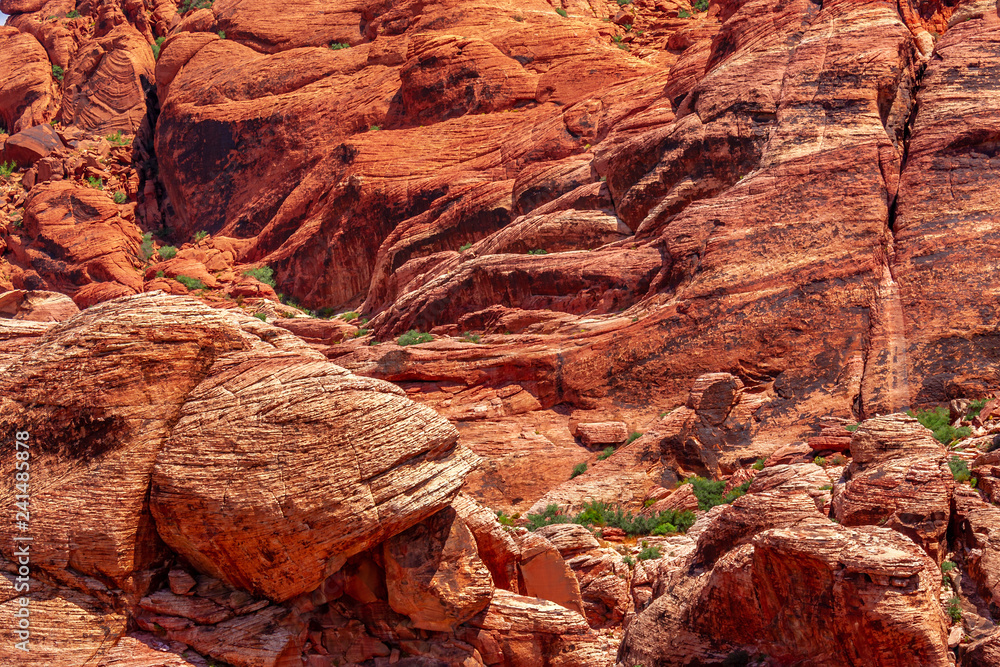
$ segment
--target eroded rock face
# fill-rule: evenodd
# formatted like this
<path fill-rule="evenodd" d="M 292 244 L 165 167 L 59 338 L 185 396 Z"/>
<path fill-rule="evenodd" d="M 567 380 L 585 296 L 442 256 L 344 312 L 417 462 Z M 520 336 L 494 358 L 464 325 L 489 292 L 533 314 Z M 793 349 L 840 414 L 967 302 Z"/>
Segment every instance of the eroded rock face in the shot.
<path fill-rule="evenodd" d="M 0 70 L 5 73 L 0 85 L 0 119 L 7 132 L 15 133 L 45 122 L 53 116 L 55 101 L 55 89 L 51 74 L 51 67 L 44 48 L 34 37 L 10 27 L 0 27 Z"/>

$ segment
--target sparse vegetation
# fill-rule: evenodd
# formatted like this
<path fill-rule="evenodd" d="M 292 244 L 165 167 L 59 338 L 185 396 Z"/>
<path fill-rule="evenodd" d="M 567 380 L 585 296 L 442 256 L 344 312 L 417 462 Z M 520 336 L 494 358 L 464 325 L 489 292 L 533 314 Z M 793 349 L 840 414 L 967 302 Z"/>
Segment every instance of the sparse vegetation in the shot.
<path fill-rule="evenodd" d="M 631 4 L 632 0 L 617 0 L 618 5 L 623 7 L 628 5 Z"/>
<path fill-rule="evenodd" d="M 612 36 L 612 42 L 619 48 L 623 50 L 627 50 L 630 48 L 629 45 L 623 42 L 623 38 L 619 35 Z"/>
<path fill-rule="evenodd" d="M 586 472 L 588 467 L 586 462 L 582 462 L 575 465 L 571 473 L 570 480 Z"/>
<path fill-rule="evenodd" d="M 125 136 L 121 130 L 116 131 L 116 132 L 106 136 L 106 139 L 111 143 L 115 145 L 122 146 L 127 146 L 132 144 L 132 140 Z"/>
<path fill-rule="evenodd" d="M 709 6 L 709 0 L 695 0 L 693 7 L 697 12 L 703 12 L 708 10 Z"/>
<path fill-rule="evenodd" d="M 915 414 L 911 411 L 906 412 L 909 416 L 914 417 L 924 426 L 932 431 L 935 438 L 943 444 L 948 445 L 956 440 L 967 437 L 971 434 L 971 429 L 967 427 L 953 427 L 950 423 L 950 413 L 947 407 L 939 406 L 932 410 L 923 410 Z"/>
<path fill-rule="evenodd" d="M 534 250 L 530 250 L 526 253 L 529 255 L 543 255 L 548 254 L 548 251 L 547 251 L 543 249 L 532 249 Z"/>
<path fill-rule="evenodd" d="M 691 12 L 682 9 L 678 13 L 678 18 L 689 18 L 692 16 Z"/>
<path fill-rule="evenodd" d="M 656 559 L 662 556 L 659 547 L 655 546 L 649 546 L 644 542 L 644 546 L 637 556 L 640 561 L 643 560 Z"/>
<path fill-rule="evenodd" d="M 184 1 L 181 7 L 178 11 L 182 15 L 190 11 L 197 9 L 211 8 L 214 0 L 184 0 Z"/>
<path fill-rule="evenodd" d="M 220 30 L 218 33 L 217 33 L 220 39 L 225 40 L 226 38 L 226 34 L 225 32 Z"/>
<path fill-rule="evenodd" d="M 656 500 L 652 498 L 650 498 L 645 500 L 643 504 L 644 508 L 648 508 L 655 504 Z"/>
<path fill-rule="evenodd" d="M 473 244 L 470 242 L 471 243 L 466 243 L 461 246 L 460 245 L 459 251 L 462 252 L 471 248 Z"/>
<path fill-rule="evenodd" d="M 420 332 L 416 330 L 409 330 L 397 339 L 397 344 L 401 346 L 405 346 L 424 343 L 432 341 L 433 337 L 432 334 Z"/>
<path fill-rule="evenodd" d="M 727 504 L 746 494 L 751 484 L 751 480 L 731 489 L 731 490 L 723 496 L 723 503 Z"/>
<path fill-rule="evenodd" d="M 513 15 L 512 17 L 514 21 L 518 22 L 522 22 L 526 20 L 524 17 L 520 15 Z"/>
<path fill-rule="evenodd" d="M 154 252 L 152 239 L 152 235 L 149 231 L 143 234 L 143 239 L 140 248 L 140 254 L 144 262 L 148 262 L 151 258 Z"/>
<path fill-rule="evenodd" d="M 75 9 L 73 9 L 66 13 L 66 18 L 72 19 L 80 17 L 81 15 L 79 11 Z"/>
<path fill-rule="evenodd" d="M 962 614 L 960 604 L 960 598 L 954 596 L 948 600 L 947 612 L 953 623 L 961 622 Z"/>
<path fill-rule="evenodd" d="M 764 469 L 765 465 L 765 459 L 759 457 L 752 466 L 753 469 L 759 471 Z"/>
<path fill-rule="evenodd" d="M 821 490 L 830 490 L 832 489 L 832 485 L 830 484 L 824 484 L 826 485 L 822 485 L 818 488 Z"/>
<path fill-rule="evenodd" d="M 836 454 L 831 458 L 831 463 L 836 466 L 843 466 L 846 462 L 845 458 L 840 454 Z"/>
<path fill-rule="evenodd" d="M 346 322 L 350 322 L 358 318 L 361 314 L 357 311 L 348 311 L 341 314 L 340 318 Z"/>
<path fill-rule="evenodd" d="M 104 187 L 103 180 L 97 177 L 90 176 L 86 179 L 89 186 L 95 189 L 103 191 Z"/>
<path fill-rule="evenodd" d="M 462 335 L 462 341 L 478 344 L 481 342 L 481 335 L 467 332 Z"/>
<path fill-rule="evenodd" d="M 52 65 L 52 73 L 53 77 L 57 79 L 58 81 L 62 82 L 64 78 L 64 70 L 61 66 L 57 65 Z"/>
<path fill-rule="evenodd" d="M 827 463 L 825 457 L 820 456 L 816 456 L 813 461 L 813 463 L 821 467 L 825 467 Z"/>
<path fill-rule="evenodd" d="M 199 290 L 205 288 L 205 284 L 198 279 L 182 275 L 178 275 L 175 279 L 182 284 L 189 290 Z M 161 254 L 163 249 L 161 247 Z"/>
<path fill-rule="evenodd" d="M 723 494 L 726 484 L 723 480 L 715 481 L 700 477 L 688 478 L 687 482 L 691 483 L 694 494 L 698 500 L 699 508 L 703 511 L 707 511 L 713 507 L 724 503 Z"/>
<path fill-rule="evenodd" d="M 330 49 L 335 50 L 339 50 L 346 49 L 350 48 L 350 44 L 343 42 L 335 42 L 330 44 Z"/>
<path fill-rule="evenodd" d="M 555 12 L 564 18 L 568 16 L 568 12 L 564 9 L 562 8 L 558 8 L 554 11 L 557 11 Z"/>
<path fill-rule="evenodd" d="M 499 523 L 504 526 L 508 527 L 512 527 L 516 525 L 516 521 L 520 516 L 519 512 L 512 515 L 508 515 L 502 511 L 497 511 L 496 514 Z"/>
<path fill-rule="evenodd" d="M 119 191 L 114 192 L 112 199 L 118 204 L 124 204 L 129 200 L 125 192 L 119 190 Z"/>
<path fill-rule="evenodd" d="M 845 427 L 848 432 L 856 432 L 860 425 L 858 424 L 854 424 L 852 425 L 846 425 Z"/>
<path fill-rule="evenodd" d="M 173 246 L 162 246 L 158 251 L 160 258 L 164 260 L 169 260 L 176 256 L 177 252 L 177 248 Z"/>
<path fill-rule="evenodd" d="M 12 173 L 18 169 L 16 162 L 5 162 L 0 164 L 0 177 L 9 177 Z"/>
<path fill-rule="evenodd" d="M 195 243 L 198 243 L 209 236 L 209 232 L 202 230 L 195 233 L 193 238 Z"/>
<path fill-rule="evenodd" d="M 354 332 L 353 337 L 355 338 L 359 338 L 369 334 L 371 331 L 365 328 L 360 328 Z"/>
<path fill-rule="evenodd" d="M 599 461 L 604 460 L 610 457 L 614 453 L 615 449 L 613 446 L 609 446 L 600 453 L 597 458 Z"/>
<path fill-rule="evenodd" d="M 631 568 L 633 568 L 635 564 L 636 560 L 629 555 L 623 555 L 622 558 L 623 562 Z"/>
<path fill-rule="evenodd" d="M 262 313 L 258 313 L 254 314 L 254 317 L 262 321 L 262 322 L 266 322 L 266 315 Z"/>
<path fill-rule="evenodd" d="M 378 125 L 372 125 L 369 127 L 369 131 L 380 131 L 381 129 L 382 128 Z"/>
<path fill-rule="evenodd" d="M 276 286 L 273 269 L 267 266 L 265 266 L 243 271 L 243 275 L 251 277 L 259 281 L 272 287 L 272 288 Z"/>
<path fill-rule="evenodd" d="M 158 59 L 161 52 L 162 46 L 166 38 L 162 36 L 157 38 L 151 46 L 154 55 L 154 59 Z"/>
<path fill-rule="evenodd" d="M 549 504 L 541 514 L 528 514 L 527 519 L 527 526 L 531 531 L 546 525 L 565 523 L 573 523 L 593 527 L 612 527 L 620 529 L 628 536 L 655 535 L 665 535 L 673 533 L 684 533 L 694 524 L 695 516 L 691 511 L 666 510 L 651 516 L 634 515 L 617 506 L 598 501 L 584 503 L 582 512 L 576 515 L 564 514 L 556 504 Z"/>
<path fill-rule="evenodd" d="M 966 461 L 956 456 L 952 456 L 948 463 L 950 469 L 955 480 L 956 481 L 961 483 L 968 482 L 972 479 L 971 474 Z"/>
<path fill-rule="evenodd" d="M 630 444 L 642 436 L 642 433 L 638 432 L 632 432 L 628 437 L 625 442 L 626 445 Z"/>
<path fill-rule="evenodd" d="M 987 399 L 975 399 L 970 401 L 967 411 L 966 418 L 971 419 L 979 415 L 981 411 L 988 401 Z"/>

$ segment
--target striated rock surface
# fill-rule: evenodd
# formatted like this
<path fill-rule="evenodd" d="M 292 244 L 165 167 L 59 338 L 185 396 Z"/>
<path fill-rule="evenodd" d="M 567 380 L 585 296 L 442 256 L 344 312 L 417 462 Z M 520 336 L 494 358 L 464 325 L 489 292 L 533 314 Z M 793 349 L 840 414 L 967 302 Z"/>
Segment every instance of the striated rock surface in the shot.
<path fill-rule="evenodd" d="M 32 35 L 22 33 L 15 28 L 0 26 L 0 71 L 5 72 L 0 82 L 0 122 L 7 132 L 16 133 L 48 121 L 54 114 L 56 99 L 55 87 L 51 74 L 51 67 L 44 48 Z"/>

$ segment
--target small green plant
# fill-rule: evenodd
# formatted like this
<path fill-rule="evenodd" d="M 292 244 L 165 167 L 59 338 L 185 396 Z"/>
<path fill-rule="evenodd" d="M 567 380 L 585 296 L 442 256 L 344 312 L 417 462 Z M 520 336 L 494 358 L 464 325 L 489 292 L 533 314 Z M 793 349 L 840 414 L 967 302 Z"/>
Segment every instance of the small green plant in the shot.
<path fill-rule="evenodd" d="M 846 425 L 845 428 L 848 432 L 856 432 L 860 425 L 858 424 L 854 424 L 852 425 Z"/>
<path fill-rule="evenodd" d="M 512 17 L 514 21 L 519 22 L 524 22 L 525 18 L 523 16 L 519 15 L 513 15 Z"/>
<path fill-rule="evenodd" d="M 195 243 L 198 243 L 209 236 L 209 232 L 203 230 L 195 233 L 193 238 Z"/>
<path fill-rule="evenodd" d="M 16 219 L 11 219 L 10 224 L 10 225 L 16 229 L 18 229 L 22 228 L 23 224 L 23 219 L 21 218 L 14 218 Z"/>
<path fill-rule="evenodd" d="M 166 38 L 162 36 L 157 38 L 151 46 L 154 55 L 154 59 L 158 59 L 162 49 L 162 46 Z"/>
<path fill-rule="evenodd" d="M 682 9 L 678 13 L 678 18 L 689 18 L 692 16 L 691 12 Z"/>
<path fill-rule="evenodd" d="M 709 0 L 696 0 L 693 6 L 697 12 L 703 12 L 708 10 L 709 6 Z"/>
<path fill-rule="evenodd" d="M 459 251 L 462 252 L 471 248 L 473 244 L 471 242 L 467 243 L 466 243 L 461 246 L 460 245 Z"/>
<path fill-rule="evenodd" d="M 405 346 L 429 342 L 434 339 L 430 333 L 423 333 L 416 330 L 409 330 L 397 339 L 397 344 L 401 346 Z"/>
<path fill-rule="evenodd" d="M 981 411 L 985 406 L 988 401 L 985 399 L 975 399 L 970 401 L 967 411 L 966 418 L 971 419 L 979 415 Z"/>
<path fill-rule="evenodd" d="M 571 473 L 570 480 L 586 472 L 588 467 L 586 462 L 582 462 L 575 465 Z"/>
<path fill-rule="evenodd" d="M 81 16 L 80 12 L 75 9 L 72 10 L 66 13 L 66 18 L 72 19 L 77 18 Z"/>
<path fill-rule="evenodd" d="M 197 279 L 182 275 L 178 275 L 175 279 L 182 284 L 189 290 L 199 290 L 205 288 L 205 284 L 201 281 Z"/>
<path fill-rule="evenodd" d="M 16 162 L 5 162 L 0 165 L 0 177 L 9 177 L 12 173 L 18 169 Z"/>
<path fill-rule="evenodd" d="M 262 321 L 262 322 L 266 322 L 266 315 L 263 313 L 258 313 L 254 314 L 254 317 Z"/>
<path fill-rule="evenodd" d="M 955 563 L 948 560 L 942 561 L 941 567 L 942 573 L 946 573 L 952 571 L 957 567 Z"/>
<path fill-rule="evenodd" d="M 363 328 L 359 328 L 358 330 L 354 332 L 353 337 L 355 338 L 359 338 L 369 334 L 371 332 L 370 329 Z"/>
<path fill-rule="evenodd" d="M 627 32 L 630 32 L 632 29 L 632 24 L 624 24 L 622 25 L 623 29 Z"/>
<path fill-rule="evenodd" d="M 609 446 L 600 453 L 597 458 L 599 461 L 604 460 L 610 457 L 614 453 L 615 449 L 613 446 Z"/>
<path fill-rule="evenodd" d="M 119 190 L 114 193 L 112 199 L 118 204 L 124 204 L 129 200 L 125 192 Z"/>
<path fill-rule="evenodd" d="M 554 11 L 562 17 L 567 18 L 568 14 L 566 10 L 562 8 L 558 8 Z"/>
<path fill-rule="evenodd" d="M 225 32 L 220 30 L 218 33 L 217 33 L 220 39 L 225 40 L 226 38 L 226 34 Z"/>
<path fill-rule="evenodd" d="M 729 503 L 746 494 L 750 486 L 751 482 L 747 481 L 731 490 L 723 496 L 723 503 Z"/>
<path fill-rule="evenodd" d="M 144 262 L 148 262 L 151 258 L 154 252 L 152 238 L 152 234 L 149 232 L 145 232 L 142 237 L 142 241 L 140 247 L 140 254 Z"/>
<path fill-rule="evenodd" d="M 462 339 L 467 342 L 478 344 L 481 342 L 481 335 L 467 332 L 462 335 Z"/>
<path fill-rule="evenodd" d="M 644 546 L 637 556 L 639 561 L 659 558 L 661 554 L 659 547 L 655 546 Z"/>
<path fill-rule="evenodd" d="M 379 131 L 382 129 L 379 125 L 372 125 L 368 128 L 370 132 Z"/>
<path fill-rule="evenodd" d="M 624 555 L 622 558 L 623 562 L 631 568 L 633 568 L 636 562 L 634 558 L 633 558 L 629 555 Z"/>
<path fill-rule="evenodd" d="M 932 410 L 925 410 L 915 413 L 908 411 L 908 415 L 917 419 L 922 425 L 931 430 L 935 438 L 943 444 L 948 445 L 956 440 L 967 437 L 971 434 L 971 429 L 967 427 L 960 427 L 956 428 L 950 425 L 950 411 L 941 405 Z"/>
<path fill-rule="evenodd" d="M 361 314 L 357 311 L 348 311 L 341 314 L 340 318 L 346 322 L 350 322 L 358 318 Z"/>
<path fill-rule="evenodd" d="M 157 278 L 161 278 L 165 277 L 165 272 L 162 270 L 158 270 L 155 275 Z"/>
<path fill-rule="evenodd" d="M 243 271 L 243 275 L 248 276 L 272 287 L 272 288 L 276 286 L 276 282 L 274 278 L 274 270 L 267 266 L 263 266 Z"/>
<path fill-rule="evenodd" d="M 817 456 L 813 459 L 813 463 L 821 467 L 825 467 L 827 463 L 826 458 L 821 456 Z"/>
<path fill-rule="evenodd" d="M 962 614 L 960 604 L 960 600 L 957 596 L 953 596 L 948 602 L 947 612 L 953 623 L 961 622 Z"/>
<path fill-rule="evenodd" d="M 162 246 L 158 251 L 159 255 L 162 260 L 169 260 L 176 256 L 177 252 L 177 248 L 173 246 Z"/>
<path fill-rule="evenodd" d="M 638 432 L 632 432 L 625 441 L 625 445 L 630 444 L 642 436 L 642 433 Z"/>
<path fill-rule="evenodd" d="M 104 188 L 103 180 L 97 177 L 90 176 L 86 179 L 89 186 L 95 189 L 99 190 L 103 190 Z"/>
<path fill-rule="evenodd" d="M 345 42 L 335 42 L 331 43 L 329 48 L 333 50 L 339 50 L 346 49 L 350 48 L 350 44 Z"/>
<path fill-rule="evenodd" d="M 765 459 L 759 457 L 752 466 L 753 469 L 759 471 L 764 469 L 765 465 Z"/>
<path fill-rule="evenodd" d="M 617 0 L 618 5 L 623 7 L 629 5 L 627 4 L 631 4 L 632 0 Z"/>
<path fill-rule="evenodd" d="M 543 249 L 533 249 L 535 250 L 530 250 L 526 253 L 529 255 L 543 255 L 548 254 L 548 251 L 547 251 Z"/>
<path fill-rule="evenodd" d="M 132 140 L 125 136 L 121 130 L 116 131 L 116 132 L 106 136 L 106 139 L 112 144 L 120 146 L 131 146 Z"/>
<path fill-rule="evenodd" d="M 832 457 L 831 462 L 834 466 L 841 466 L 846 463 L 846 459 L 840 454 L 837 454 Z"/>
<path fill-rule="evenodd" d="M 715 481 L 696 476 L 685 481 L 691 483 L 694 494 L 698 500 L 699 508 L 703 511 L 707 511 L 713 507 L 724 503 L 723 494 L 726 484 L 723 480 Z"/>
<path fill-rule="evenodd" d="M 64 70 L 61 66 L 57 65 L 52 65 L 52 73 L 53 77 L 57 79 L 58 81 L 62 82 L 64 78 Z"/>
<path fill-rule="evenodd" d="M 954 455 L 949 461 L 948 464 L 956 482 L 969 482 L 971 478 L 971 474 L 966 461 Z"/>
<path fill-rule="evenodd" d="M 652 498 L 650 498 L 643 501 L 644 508 L 648 508 L 655 504 L 656 500 Z"/>

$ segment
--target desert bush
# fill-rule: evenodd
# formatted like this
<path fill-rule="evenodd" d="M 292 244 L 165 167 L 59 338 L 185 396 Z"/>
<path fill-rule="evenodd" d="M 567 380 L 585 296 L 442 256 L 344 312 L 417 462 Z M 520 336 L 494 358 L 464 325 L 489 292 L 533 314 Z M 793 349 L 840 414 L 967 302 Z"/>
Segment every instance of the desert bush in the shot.
<path fill-rule="evenodd" d="M 462 339 L 466 342 L 478 344 L 481 342 L 481 335 L 467 332 L 462 335 Z"/>
<path fill-rule="evenodd" d="M 731 490 L 723 496 L 723 503 L 730 503 L 736 499 L 746 494 L 750 486 L 751 482 L 747 481 Z"/>
<path fill-rule="evenodd" d="M 262 313 L 257 313 L 253 315 L 255 316 L 254 317 L 264 322 L 266 322 L 266 315 Z"/>
<path fill-rule="evenodd" d="M 157 38 L 151 46 L 154 55 L 154 59 L 158 59 L 161 52 L 163 43 L 166 38 L 162 36 Z"/>
<path fill-rule="evenodd" d="M 209 232 L 203 230 L 195 233 L 193 238 L 195 243 L 198 243 L 209 236 Z"/>
<path fill-rule="evenodd" d="M 405 346 L 429 342 L 433 340 L 433 336 L 428 333 L 423 333 L 416 330 L 409 330 L 397 339 L 397 344 L 401 346 Z"/>
<path fill-rule="evenodd" d="M 267 266 L 264 266 L 246 270 L 243 271 L 243 275 L 251 277 L 259 281 L 272 287 L 272 288 L 276 286 L 276 282 L 274 278 L 274 270 Z"/>
<path fill-rule="evenodd" d="M 640 560 L 644 560 L 655 559 L 661 557 L 661 553 L 659 547 L 655 546 L 645 546 L 639 553 L 636 557 Z"/>
<path fill-rule="evenodd" d="M 126 193 L 119 190 L 114 193 L 112 197 L 115 202 L 116 203 L 121 205 L 126 203 L 128 199 Z"/>
<path fill-rule="evenodd" d="M 81 15 L 79 11 L 75 9 L 73 9 L 66 13 L 65 17 L 71 19 L 80 17 Z"/>
<path fill-rule="evenodd" d="M 570 479 L 572 479 L 586 472 L 588 467 L 586 462 L 579 463 L 573 468 Z"/>
<path fill-rule="evenodd" d="M 169 260 L 176 256 L 177 252 L 177 248 L 173 246 L 162 246 L 158 251 L 159 256 L 164 260 Z"/>
<path fill-rule="evenodd" d="M 954 455 L 949 461 L 948 464 L 956 482 L 968 482 L 971 478 L 971 474 L 966 461 Z"/>
<path fill-rule="evenodd" d="M 105 137 L 111 143 L 120 146 L 127 146 L 132 144 L 132 140 L 126 137 L 122 132 L 119 130 Z"/>
<path fill-rule="evenodd" d="M 175 279 L 182 284 L 189 290 L 199 290 L 205 288 L 205 284 L 198 279 L 182 275 L 178 275 Z"/>
<path fill-rule="evenodd" d="M 554 11 L 556 11 L 556 13 L 565 18 L 566 16 L 567 18 L 568 14 L 566 10 L 562 8 L 558 8 Z"/>
<path fill-rule="evenodd" d="M 632 432 L 628 437 L 625 442 L 626 445 L 630 444 L 643 435 L 639 432 Z"/>
<path fill-rule="evenodd" d="M 548 251 L 547 251 L 543 249 L 535 249 L 533 250 L 529 250 L 526 254 L 533 255 L 543 255 L 548 254 Z"/>
<path fill-rule="evenodd" d="M 615 449 L 613 446 L 609 446 L 602 451 L 598 456 L 598 460 L 604 460 L 610 457 L 614 453 Z"/>
<path fill-rule="evenodd" d="M 908 411 L 908 415 L 917 419 L 922 425 L 931 430 L 935 438 L 943 444 L 948 445 L 960 438 L 968 437 L 971 433 L 971 429 L 967 427 L 954 427 L 950 425 L 950 413 L 947 407 L 939 406 L 931 410 L 923 410 L 916 413 Z"/>
<path fill-rule="evenodd" d="M 703 511 L 707 511 L 713 507 L 724 503 L 723 496 L 723 492 L 726 485 L 725 481 L 716 481 L 707 479 L 700 477 L 688 478 L 688 482 L 692 484 L 694 494 L 698 500 L 699 508 Z"/>
<path fill-rule="evenodd" d="M 335 42 L 330 44 L 330 49 L 335 50 L 339 50 L 346 49 L 350 48 L 350 44 L 343 42 Z"/>
<path fill-rule="evenodd" d="M 104 187 L 103 180 L 96 177 L 91 176 L 86 179 L 89 186 L 95 189 L 103 191 Z"/>
<path fill-rule="evenodd" d="M 764 469 L 765 465 L 765 459 L 759 457 L 752 466 L 753 469 L 759 471 Z"/>
<path fill-rule="evenodd" d="M 0 164 L 0 176 L 5 177 L 9 176 L 18 169 L 16 162 L 5 162 Z"/>

